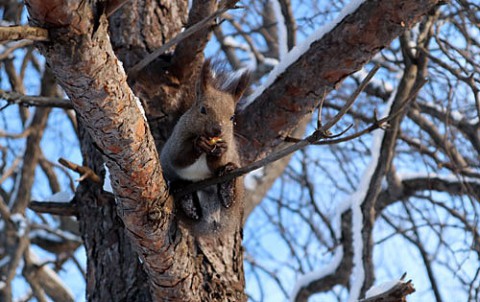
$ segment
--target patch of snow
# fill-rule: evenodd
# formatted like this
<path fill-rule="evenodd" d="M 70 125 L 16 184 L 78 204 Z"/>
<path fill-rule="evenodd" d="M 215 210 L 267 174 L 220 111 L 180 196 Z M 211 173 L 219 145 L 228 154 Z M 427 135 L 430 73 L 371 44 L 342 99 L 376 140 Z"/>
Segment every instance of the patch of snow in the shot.
<path fill-rule="evenodd" d="M 19 213 L 15 213 L 10 216 L 10 220 L 16 225 L 17 229 L 17 235 L 18 237 L 22 237 L 24 236 L 28 225 L 26 219 L 23 215 Z"/>
<path fill-rule="evenodd" d="M 424 102 L 426 103 L 422 103 L 422 105 L 429 107 L 439 112 L 446 114 L 448 113 L 453 120 L 457 122 L 463 121 L 467 121 L 468 123 L 472 125 L 476 125 L 480 119 L 477 117 L 470 119 L 468 119 L 466 115 L 456 110 L 450 110 L 446 108 L 432 102 Z"/>
<path fill-rule="evenodd" d="M 74 195 L 72 192 L 68 191 L 60 191 L 48 197 L 44 198 L 44 201 L 58 202 L 61 203 L 69 203 L 73 199 Z"/>
<path fill-rule="evenodd" d="M 357 301 L 359 297 L 364 280 L 365 274 L 363 263 L 363 240 L 362 236 L 363 224 L 363 216 L 361 206 L 367 194 L 368 189 L 374 173 L 377 168 L 380 154 L 381 145 L 386 131 L 378 129 L 374 131 L 371 149 L 371 159 L 363 174 L 355 192 L 351 195 L 352 203 L 352 223 L 353 245 L 354 256 L 353 257 L 353 262 L 354 266 L 352 272 L 352 277 L 350 291 L 349 302 Z M 379 119 L 383 118 L 389 114 L 396 94 L 396 92 L 391 95 L 384 113 Z"/>
<path fill-rule="evenodd" d="M 290 301 L 293 302 L 298 294 L 301 288 L 308 286 L 312 282 L 335 272 L 342 260 L 344 251 L 342 245 L 336 248 L 333 258 L 329 264 L 317 270 L 308 273 L 300 277 L 297 281 L 290 297 Z M 334 230 L 337 241 L 341 238 L 341 215 L 351 208 L 351 199 L 347 198 L 336 207 L 336 212 L 333 220 L 333 224 L 337 226 Z"/>
<path fill-rule="evenodd" d="M 307 51 L 308 51 L 312 43 L 321 39 L 324 35 L 330 31 L 348 15 L 355 11 L 365 0 L 352 0 L 349 4 L 345 6 L 337 17 L 333 21 L 317 30 L 304 41 L 296 46 L 289 52 L 285 56 L 281 61 L 270 73 L 265 83 L 256 89 L 255 92 L 250 95 L 245 103 L 247 106 L 255 100 L 259 96 L 270 86 L 274 83 L 277 78 L 291 65 L 295 62 Z"/>
<path fill-rule="evenodd" d="M 256 68 L 258 67 L 257 60 L 254 54 L 250 51 L 248 54 L 249 60 L 248 58 L 248 62 L 245 66 L 246 69 L 252 72 L 253 72 L 258 69 Z M 250 100 L 250 99 L 251 98 L 247 99 Z"/>
<path fill-rule="evenodd" d="M 147 121 L 146 114 L 144 108 L 139 99 L 137 96 L 134 96 L 134 99 L 139 110 L 143 117 L 145 121 Z"/>
<path fill-rule="evenodd" d="M 0 26 L 5 27 L 15 26 L 16 24 L 12 22 L 4 20 L 0 20 Z"/>
<path fill-rule="evenodd" d="M 409 40 L 408 42 L 408 46 L 411 50 L 411 53 L 414 55 L 418 54 L 417 53 L 417 46 L 418 48 L 416 41 L 412 40 Z"/>
<path fill-rule="evenodd" d="M 402 282 L 398 280 L 393 280 L 391 281 L 385 282 L 380 284 L 376 286 L 372 286 L 369 290 L 367 290 L 365 298 L 366 299 L 383 294 L 384 293 L 391 289 L 398 284 Z"/>
<path fill-rule="evenodd" d="M 44 230 L 32 230 L 29 234 L 29 238 L 32 239 L 37 238 L 41 238 L 49 241 L 56 242 L 60 242 L 64 241 L 58 236 L 54 234 L 48 232 Z"/>
<path fill-rule="evenodd" d="M 266 57 L 263 62 L 265 65 L 274 67 L 275 66 L 279 64 L 279 61 L 277 59 L 273 58 Z"/>
<path fill-rule="evenodd" d="M 61 241 L 66 240 L 78 242 L 82 242 L 82 239 L 78 236 L 70 232 L 66 231 L 51 229 L 46 230 L 42 229 L 35 229 L 37 230 L 32 230 L 29 234 L 29 238 L 42 238 L 46 239 L 50 241 L 59 242 L 63 242 Z"/>
<path fill-rule="evenodd" d="M 464 182 L 468 182 L 480 184 L 480 179 L 471 177 L 465 177 L 454 174 L 442 175 L 442 174 L 423 172 L 401 172 L 403 173 L 398 173 L 398 177 L 402 180 L 412 180 L 422 178 L 432 179 L 435 178 L 445 182 L 455 183 Z"/>
<path fill-rule="evenodd" d="M 66 294 L 68 294 L 71 298 L 70 300 L 74 301 L 74 295 L 71 291 L 70 288 L 67 287 L 64 282 L 54 270 L 47 265 L 44 265 L 44 264 L 32 250 L 33 249 L 29 249 L 29 255 L 33 263 L 39 266 L 43 271 L 50 279 L 64 290 Z"/>
<path fill-rule="evenodd" d="M 265 175 L 265 171 L 263 167 L 260 168 L 252 171 L 247 174 L 244 178 L 244 185 L 246 189 L 251 191 L 255 190 L 261 180 Z"/>
<path fill-rule="evenodd" d="M 391 93 L 394 89 L 392 84 L 384 81 L 373 78 L 370 82 L 370 85 L 374 85 L 375 89 L 382 91 L 384 93 Z M 352 75 L 354 76 L 357 80 L 361 82 L 367 77 L 368 73 L 365 68 L 366 67 L 362 67 L 362 69 L 361 69 Z"/>
<path fill-rule="evenodd" d="M 381 183 L 381 189 L 383 190 L 387 190 L 388 188 L 388 182 L 386 178 L 387 177 L 383 177 Z"/>
<path fill-rule="evenodd" d="M 4 288 L 6 285 L 7 284 L 3 281 L 0 281 L 0 290 Z"/>
<path fill-rule="evenodd" d="M 106 164 L 104 162 L 104 167 L 106 172 L 104 180 L 103 189 L 106 192 L 112 193 L 113 195 L 113 190 L 111 184 L 111 178 L 109 170 Z"/>
<path fill-rule="evenodd" d="M 465 116 L 459 112 L 457 111 L 451 111 L 450 113 L 452 118 L 457 121 L 460 121 L 465 118 Z"/>
<path fill-rule="evenodd" d="M 352 226 L 354 250 L 354 264 L 353 273 L 354 279 L 352 283 L 351 291 L 349 301 L 356 301 L 360 293 L 364 278 L 364 271 L 362 257 L 363 243 L 361 234 L 363 222 L 363 216 L 361 210 L 361 203 L 366 195 L 368 186 L 370 182 L 378 162 L 379 153 L 384 134 L 384 131 L 380 129 L 374 132 L 374 137 L 371 149 L 372 157 L 368 167 L 364 172 L 361 183 L 357 186 L 357 191 L 343 201 L 338 205 L 334 220 L 335 227 L 335 235 L 338 240 L 341 236 L 341 215 L 351 208 L 353 215 L 353 221 Z M 297 281 L 292 292 L 290 299 L 293 302 L 301 288 L 305 287 L 312 282 L 335 272 L 340 264 L 343 257 L 343 249 L 341 246 L 336 248 L 334 256 L 331 262 L 326 266 L 317 270 L 308 273 L 300 277 Z M 389 114 L 394 99 L 395 93 L 393 93 L 389 101 L 386 109 L 383 115 L 385 116 Z"/>
<path fill-rule="evenodd" d="M 280 4 L 278 0 L 271 0 L 272 7 L 275 15 L 278 36 L 278 41 L 279 59 L 282 60 L 288 52 L 288 51 L 287 38 L 288 40 L 287 33 L 286 24 L 284 16 L 282 13 Z"/>
<path fill-rule="evenodd" d="M 12 256 L 8 255 L 6 256 L 0 260 L 0 268 L 3 267 L 9 263 L 11 259 L 11 257 Z"/>
<path fill-rule="evenodd" d="M 291 302 L 295 301 L 296 296 L 297 296 L 300 289 L 307 286 L 314 281 L 334 273 L 340 264 L 343 257 L 343 247 L 337 247 L 334 256 L 329 264 L 322 268 L 318 270 L 310 272 L 300 277 L 297 281 L 292 292 L 290 300 Z"/>
<path fill-rule="evenodd" d="M 230 36 L 226 36 L 223 41 L 223 44 L 226 46 L 239 49 L 246 51 L 249 51 L 250 49 L 248 45 L 247 44 L 238 42 L 236 39 Z"/>

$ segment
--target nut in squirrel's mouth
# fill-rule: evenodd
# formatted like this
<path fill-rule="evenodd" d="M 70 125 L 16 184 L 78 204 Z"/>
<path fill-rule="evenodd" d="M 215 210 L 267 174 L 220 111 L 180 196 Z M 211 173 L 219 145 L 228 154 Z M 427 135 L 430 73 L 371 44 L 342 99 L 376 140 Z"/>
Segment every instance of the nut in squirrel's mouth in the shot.
<path fill-rule="evenodd" d="M 224 140 L 220 137 L 211 137 L 210 139 L 209 137 L 208 144 L 212 146 L 219 142 L 221 142 Z"/>

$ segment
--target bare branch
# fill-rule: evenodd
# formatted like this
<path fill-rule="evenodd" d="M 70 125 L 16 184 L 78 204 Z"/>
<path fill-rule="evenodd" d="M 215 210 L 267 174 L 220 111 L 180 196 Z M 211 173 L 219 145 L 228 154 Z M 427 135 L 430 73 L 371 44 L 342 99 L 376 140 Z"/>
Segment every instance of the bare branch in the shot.
<path fill-rule="evenodd" d="M 173 46 L 186 39 L 195 33 L 208 26 L 211 25 L 211 21 L 220 16 L 224 13 L 230 9 L 234 8 L 237 1 L 239 0 L 222 1 L 218 10 L 211 15 L 205 18 L 199 22 L 179 34 L 156 50 L 134 66 L 129 70 L 128 75 L 129 79 L 134 79 L 140 71 L 144 68 L 159 56 L 165 52 Z"/>
<path fill-rule="evenodd" d="M 48 30 L 39 27 L 25 26 L 12 26 L 10 27 L 0 27 L 0 41 L 6 41 L 26 39 L 37 41 L 48 41 L 49 37 Z"/>
<path fill-rule="evenodd" d="M 45 213 L 62 216 L 77 216 L 78 210 L 74 203 L 70 202 L 71 203 L 61 202 L 36 201 L 31 201 L 28 207 L 32 210 L 38 213 Z"/>
<path fill-rule="evenodd" d="M 101 177 L 96 174 L 93 170 L 88 167 L 84 166 L 80 166 L 65 159 L 61 158 L 57 160 L 60 161 L 58 162 L 67 168 L 76 172 L 80 174 L 81 176 L 78 180 L 78 181 L 82 181 L 86 179 L 89 179 L 94 182 L 98 183 L 102 183 L 103 181 Z"/>
<path fill-rule="evenodd" d="M 0 98 L 6 100 L 10 104 L 17 104 L 23 106 L 48 107 L 54 107 L 68 109 L 73 109 L 73 107 L 70 101 L 71 100 L 55 97 L 31 96 L 27 96 L 20 93 L 14 92 L 8 92 L 0 89 Z"/>

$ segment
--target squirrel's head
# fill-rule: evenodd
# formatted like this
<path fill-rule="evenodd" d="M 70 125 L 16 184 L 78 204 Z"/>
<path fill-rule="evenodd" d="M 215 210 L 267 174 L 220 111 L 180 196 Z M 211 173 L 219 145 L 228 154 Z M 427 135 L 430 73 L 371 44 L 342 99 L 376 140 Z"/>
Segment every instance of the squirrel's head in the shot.
<path fill-rule="evenodd" d="M 205 122 L 194 124 L 198 125 L 200 124 L 205 125 L 205 129 L 197 129 L 205 135 L 209 137 L 221 136 L 225 133 L 233 133 L 233 128 L 235 112 L 236 107 L 241 97 L 248 86 L 249 82 L 249 73 L 243 73 L 237 77 L 228 77 L 225 73 L 217 72 L 214 73 L 211 68 L 211 64 L 208 59 L 203 66 L 196 87 L 196 101 L 191 110 L 197 110 L 195 116 Z"/>

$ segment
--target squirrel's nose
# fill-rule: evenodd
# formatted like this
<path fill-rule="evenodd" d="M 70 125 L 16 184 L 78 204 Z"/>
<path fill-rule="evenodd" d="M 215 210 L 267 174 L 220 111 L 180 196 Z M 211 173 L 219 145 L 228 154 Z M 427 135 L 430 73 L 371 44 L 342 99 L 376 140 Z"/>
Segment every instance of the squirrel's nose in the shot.
<path fill-rule="evenodd" d="M 220 125 L 214 125 L 216 126 L 212 126 L 209 130 L 207 134 L 209 137 L 213 137 L 220 136 L 222 132 L 222 129 Z"/>

